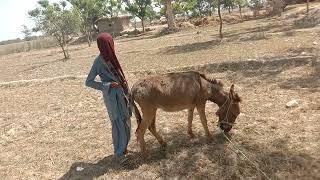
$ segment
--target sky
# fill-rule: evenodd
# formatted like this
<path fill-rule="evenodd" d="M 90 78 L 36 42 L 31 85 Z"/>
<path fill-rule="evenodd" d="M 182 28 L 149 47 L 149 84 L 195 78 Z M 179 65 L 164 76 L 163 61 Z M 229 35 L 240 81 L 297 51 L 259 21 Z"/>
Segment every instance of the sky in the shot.
<path fill-rule="evenodd" d="M 29 11 L 36 8 L 37 2 L 39 0 L 0 0 L 0 27 L 1 25 L 0 32 L 0 41 L 19 38 L 24 38 L 23 34 L 21 33 L 22 29 L 22 25 L 26 25 L 28 28 L 32 28 L 34 24 L 33 23 L 31 19 L 29 18 L 28 11 Z M 58 2 L 61 0 L 48 0 L 51 2 Z"/>

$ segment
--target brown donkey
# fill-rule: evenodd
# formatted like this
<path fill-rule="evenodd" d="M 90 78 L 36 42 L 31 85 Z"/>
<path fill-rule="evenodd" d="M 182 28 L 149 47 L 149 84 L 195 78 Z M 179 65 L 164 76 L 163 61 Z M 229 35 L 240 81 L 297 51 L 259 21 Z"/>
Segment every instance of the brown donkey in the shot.
<path fill-rule="evenodd" d="M 146 152 L 144 137 L 146 131 L 148 128 L 164 148 L 166 144 L 162 137 L 157 133 L 155 124 L 156 112 L 158 108 L 168 112 L 173 112 L 188 109 L 188 133 L 190 137 L 194 137 L 192 130 L 193 114 L 195 107 L 199 113 L 202 125 L 209 140 L 212 136 L 207 125 L 207 121 L 205 113 L 205 109 L 206 101 L 209 100 L 215 103 L 220 107 L 216 114 L 219 118 L 219 127 L 226 132 L 230 131 L 236 119 L 240 112 L 239 102 L 241 101 L 239 96 L 234 91 L 234 86 L 232 85 L 229 93 L 224 92 L 222 83 L 216 80 L 209 79 L 203 74 L 196 72 L 182 72 L 180 73 L 171 73 L 149 77 L 136 82 L 132 87 L 130 99 L 133 104 L 135 115 L 137 119 L 138 125 L 136 132 L 137 139 L 140 145 L 142 153 Z M 142 118 L 137 107 L 134 102 L 138 103 L 142 112 Z"/>

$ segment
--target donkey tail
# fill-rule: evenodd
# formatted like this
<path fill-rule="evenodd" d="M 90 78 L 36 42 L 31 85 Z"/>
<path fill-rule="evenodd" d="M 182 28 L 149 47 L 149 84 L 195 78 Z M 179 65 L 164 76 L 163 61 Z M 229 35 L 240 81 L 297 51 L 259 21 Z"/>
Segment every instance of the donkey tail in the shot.
<path fill-rule="evenodd" d="M 137 107 L 136 103 L 134 101 L 134 94 L 131 92 L 129 100 L 130 102 L 131 107 L 133 107 L 134 112 L 137 122 L 137 128 L 138 130 L 140 123 L 141 125 L 142 118 L 141 114 L 138 108 Z"/>

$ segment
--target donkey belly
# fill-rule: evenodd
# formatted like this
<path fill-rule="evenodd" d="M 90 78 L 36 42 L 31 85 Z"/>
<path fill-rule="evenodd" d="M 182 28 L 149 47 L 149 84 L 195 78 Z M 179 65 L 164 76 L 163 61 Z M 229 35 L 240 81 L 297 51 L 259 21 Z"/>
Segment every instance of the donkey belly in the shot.
<path fill-rule="evenodd" d="M 181 111 L 187 109 L 193 108 L 195 103 L 196 97 L 192 96 L 193 95 L 188 94 L 188 96 L 184 94 L 186 93 L 181 92 L 180 91 L 179 95 L 173 96 L 163 96 L 161 95 L 154 99 L 154 104 L 159 108 L 165 111 L 170 112 Z"/>
<path fill-rule="evenodd" d="M 163 106 L 159 105 L 159 108 L 167 112 L 174 112 L 181 111 L 187 109 L 193 108 L 195 106 L 191 104 L 183 104 L 183 105 L 167 106 Z"/>

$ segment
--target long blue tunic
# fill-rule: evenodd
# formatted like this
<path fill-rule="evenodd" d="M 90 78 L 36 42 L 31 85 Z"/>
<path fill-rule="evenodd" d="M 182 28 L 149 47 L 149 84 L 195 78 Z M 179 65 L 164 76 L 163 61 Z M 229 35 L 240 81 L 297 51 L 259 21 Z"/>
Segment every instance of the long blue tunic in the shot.
<path fill-rule="evenodd" d="M 120 86 L 114 88 L 110 87 L 112 82 L 116 82 L 120 85 L 120 81 L 111 73 L 109 65 L 106 64 L 103 58 L 99 55 L 95 60 L 89 73 L 87 77 L 85 85 L 94 89 L 102 91 L 104 100 L 107 110 L 112 126 L 112 135 L 114 150 L 115 155 L 120 156 L 124 155 L 128 145 L 130 139 L 131 125 L 130 119 L 131 113 L 129 106 L 126 101 L 124 92 L 122 87 Z M 95 81 L 96 75 L 99 75 L 101 82 Z"/>

